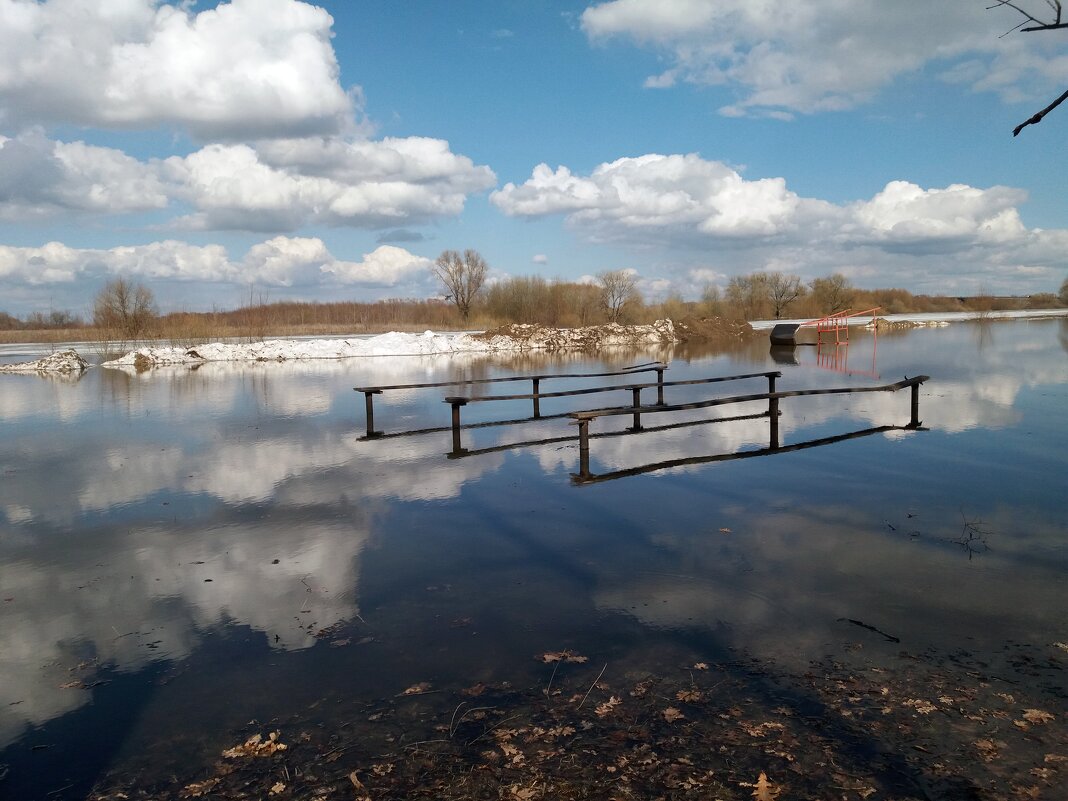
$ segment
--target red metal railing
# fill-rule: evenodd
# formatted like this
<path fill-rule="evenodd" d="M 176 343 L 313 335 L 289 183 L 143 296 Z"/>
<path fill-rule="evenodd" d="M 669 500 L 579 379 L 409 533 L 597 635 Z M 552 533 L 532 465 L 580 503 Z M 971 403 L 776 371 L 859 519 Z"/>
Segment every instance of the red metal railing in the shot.
<path fill-rule="evenodd" d="M 823 345 L 825 335 L 828 340 L 833 333 L 835 344 L 848 344 L 849 335 L 848 331 L 850 318 L 872 315 L 882 307 L 873 307 L 875 308 L 857 312 L 847 309 L 813 320 L 802 323 L 800 327 L 817 327 L 817 345 Z"/>

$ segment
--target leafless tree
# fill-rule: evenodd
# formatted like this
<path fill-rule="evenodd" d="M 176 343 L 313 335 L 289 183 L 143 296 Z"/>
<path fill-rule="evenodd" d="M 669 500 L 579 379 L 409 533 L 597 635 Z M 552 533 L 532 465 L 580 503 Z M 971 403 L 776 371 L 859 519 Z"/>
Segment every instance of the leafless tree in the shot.
<path fill-rule="evenodd" d="M 852 285 L 846 277 L 839 272 L 827 277 L 816 278 L 810 282 L 810 288 L 818 309 L 821 313 L 832 314 L 846 309 L 851 305 L 854 292 Z"/>
<path fill-rule="evenodd" d="M 484 285 L 488 267 L 482 256 L 476 250 L 468 249 L 461 255 L 458 251 L 448 250 L 442 252 L 432 267 L 433 272 L 439 278 L 447 293 L 446 299 L 456 305 L 465 323 L 468 321 L 472 304 Z"/>
<path fill-rule="evenodd" d="M 775 319 L 780 319 L 790 305 L 804 295 L 806 290 L 799 277 L 775 271 L 767 274 L 768 295 L 772 305 Z"/>
<path fill-rule="evenodd" d="M 1031 32 L 1061 30 L 1068 29 L 1068 23 L 1062 22 L 1062 0 L 1044 0 L 1053 15 L 1052 18 L 1043 19 L 1024 9 L 1017 0 L 995 0 L 994 4 L 989 9 L 1008 7 L 1019 13 L 1024 18 L 1009 31 Z M 1017 136 L 1025 126 L 1039 123 L 1048 114 L 1068 98 L 1067 90 L 1046 107 L 1015 127 L 1013 131 L 1013 137 Z"/>
<path fill-rule="evenodd" d="M 1062 283 L 1059 290 L 1058 298 L 1061 304 L 1068 307 L 1068 277 Z"/>
<path fill-rule="evenodd" d="M 729 308 L 734 315 L 740 313 L 741 318 L 747 320 L 759 319 L 765 316 L 770 306 L 770 301 L 768 285 L 768 276 L 764 273 L 755 273 L 750 275 L 732 276 L 729 281 L 726 290 L 726 300 Z"/>
<path fill-rule="evenodd" d="M 109 280 L 96 296 L 93 307 L 93 323 L 107 340 L 129 342 L 142 338 L 148 334 L 158 315 L 152 291 L 140 283 L 132 282 L 122 277 Z"/>
<path fill-rule="evenodd" d="M 610 322 L 617 322 L 626 306 L 636 300 L 639 296 L 635 280 L 632 273 L 626 270 L 603 271 L 597 275 L 600 288 L 601 304 L 608 316 Z"/>

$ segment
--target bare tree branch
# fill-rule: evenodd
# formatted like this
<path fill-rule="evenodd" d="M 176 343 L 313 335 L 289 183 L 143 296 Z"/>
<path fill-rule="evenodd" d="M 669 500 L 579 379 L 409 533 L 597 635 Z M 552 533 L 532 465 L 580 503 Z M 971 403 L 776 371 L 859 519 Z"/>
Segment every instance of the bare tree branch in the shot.
<path fill-rule="evenodd" d="M 1035 25 L 1029 27 L 1021 28 L 1017 26 L 1011 30 L 1018 29 L 1022 32 L 1046 31 L 1068 29 L 1068 23 L 1062 23 L 1062 17 L 1063 9 L 1062 0 L 1045 0 L 1054 15 L 1053 20 L 1048 22 L 1037 17 L 1022 8 L 1011 0 L 996 0 L 995 5 L 989 6 L 988 10 L 1007 6 L 1022 15 Z M 1051 111 L 1068 99 L 1068 90 L 1048 106 L 1014 128 L 1012 136 L 1016 137 L 1027 125 L 1038 124 Z"/>
<path fill-rule="evenodd" d="M 1001 7 L 1009 7 L 1021 14 L 1029 20 L 1039 25 L 1044 24 L 1041 20 L 1035 17 L 1009 0 L 998 0 L 995 5 L 987 7 L 987 10 L 992 10 Z"/>
<path fill-rule="evenodd" d="M 1068 98 L 1068 91 L 1065 91 L 1061 96 L 1043 110 L 1037 113 L 1027 120 L 1014 128 L 1013 133 L 1013 137 L 1017 136 L 1024 127 L 1041 122 L 1045 115 L 1057 107 Z"/>

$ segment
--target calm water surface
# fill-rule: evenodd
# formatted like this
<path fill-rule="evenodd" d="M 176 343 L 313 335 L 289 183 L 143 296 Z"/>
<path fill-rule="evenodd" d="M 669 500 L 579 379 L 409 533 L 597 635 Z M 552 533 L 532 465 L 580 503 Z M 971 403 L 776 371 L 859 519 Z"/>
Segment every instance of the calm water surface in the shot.
<path fill-rule="evenodd" d="M 764 341 L 730 354 L 653 350 L 601 358 L 573 355 L 443 359 L 409 357 L 284 364 L 213 364 L 132 374 L 95 367 L 78 379 L 0 375 L 0 775 L 0 797 L 14 799 L 85 798 L 94 785 L 126 773 L 191 780 L 183 766 L 207 764 L 254 721 L 301 720 L 330 728 L 366 701 L 394 696 L 421 682 L 445 691 L 480 682 L 542 687 L 552 669 L 536 657 L 569 649 L 619 677 L 638 666 L 754 659 L 792 674 L 829 655 L 963 650 L 991 663 L 1008 643 L 1029 643 L 1064 661 L 1068 635 L 1068 532 L 1065 500 L 1068 481 L 1068 320 L 1025 320 L 913 330 L 877 338 L 859 333 L 837 361 L 808 347 L 773 360 Z M 668 381 L 780 369 L 779 389 L 882 384 L 923 373 L 919 432 L 896 429 L 796 452 L 683 467 L 585 486 L 573 483 L 579 455 L 574 440 L 493 451 L 498 446 L 574 435 L 565 419 L 464 431 L 467 458 L 448 459 L 448 432 L 364 440 L 363 398 L 352 387 L 553 372 L 595 372 L 656 358 L 669 360 Z M 674 459 L 763 449 L 770 441 L 766 416 L 622 436 L 628 418 L 596 421 L 591 449 L 591 470 L 601 474 Z M 785 445 L 910 421 L 908 392 L 783 400 L 779 435 Z M 376 400 L 376 424 L 388 434 L 446 424 L 445 390 L 388 392 Z M 463 421 L 511 420 L 529 415 L 528 402 L 471 404 Z M 630 401 L 628 392 L 541 402 L 543 414 Z M 647 425 L 760 413 L 753 404 L 645 419 Z M 668 387 L 667 402 L 687 402 L 727 393 L 727 388 Z M 485 395 L 530 391 L 525 384 L 498 384 L 477 391 Z M 732 385 L 730 394 L 765 391 L 760 378 Z M 543 383 L 542 391 L 590 386 L 591 380 Z M 1063 677 L 1051 697 L 1064 703 Z"/>

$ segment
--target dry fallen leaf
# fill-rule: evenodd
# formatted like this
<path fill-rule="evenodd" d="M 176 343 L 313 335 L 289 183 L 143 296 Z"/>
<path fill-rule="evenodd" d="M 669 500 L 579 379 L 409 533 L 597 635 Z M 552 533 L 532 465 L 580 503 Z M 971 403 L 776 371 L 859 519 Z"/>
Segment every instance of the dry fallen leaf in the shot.
<path fill-rule="evenodd" d="M 356 793 L 356 797 L 355 801 L 371 801 L 370 795 L 366 791 L 365 787 L 358 777 L 357 773 L 355 770 L 350 773 L 348 777 L 355 789 Z"/>
<path fill-rule="evenodd" d="M 720 533 L 726 534 L 730 534 L 731 533 L 731 529 L 727 527 L 722 527 L 719 529 Z"/>
<path fill-rule="evenodd" d="M 186 798 L 197 798 L 206 794 L 210 791 L 219 783 L 219 779 L 215 778 L 211 778 L 202 782 L 194 783 L 188 785 L 181 791 L 180 796 Z"/>
<path fill-rule="evenodd" d="M 662 711 L 662 715 L 666 722 L 671 723 L 675 722 L 677 720 L 685 718 L 685 715 L 678 709 L 674 707 L 669 707 Z"/>
<path fill-rule="evenodd" d="M 630 696 L 638 698 L 643 698 L 654 684 L 654 680 L 650 679 L 647 679 L 635 685 L 635 686 L 630 692 Z"/>
<path fill-rule="evenodd" d="M 596 707 L 595 712 L 598 717 L 605 717 L 613 712 L 621 703 L 621 698 L 612 695 L 608 700 Z"/>
<path fill-rule="evenodd" d="M 535 797 L 536 793 L 535 788 L 521 788 L 517 785 L 511 785 L 510 790 L 511 796 L 518 801 L 530 801 Z"/>
<path fill-rule="evenodd" d="M 282 782 L 276 782 L 269 790 L 269 795 L 276 795 L 281 793 L 285 791 L 286 785 Z"/>
<path fill-rule="evenodd" d="M 693 670 L 698 670 L 705 671 L 709 669 L 708 663 L 702 662 L 698 662 L 693 665 Z"/>
<path fill-rule="evenodd" d="M 766 776 L 765 772 L 761 771 L 752 794 L 756 801 L 776 801 L 780 793 L 779 789 L 774 786 Z"/>
<path fill-rule="evenodd" d="M 287 749 L 287 745 L 279 742 L 280 732 L 276 731 L 270 733 L 265 741 L 262 735 L 256 734 L 249 738 L 242 744 L 223 751 L 222 756 L 227 758 L 250 757 L 266 757 Z"/>
<path fill-rule="evenodd" d="M 683 702 L 694 703 L 701 701 L 703 697 L 701 692 L 696 689 L 688 689 L 684 690 L 681 690 L 676 693 L 676 699 Z"/>
<path fill-rule="evenodd" d="M 565 662 L 572 663 L 584 663 L 588 661 L 587 657 L 576 654 L 568 650 L 558 652 L 547 652 L 538 657 L 545 663 Z"/>
<path fill-rule="evenodd" d="M 925 715 L 937 710 L 938 707 L 923 699 L 908 699 L 903 702 L 905 706 L 909 706 L 913 708 L 919 713 Z"/>
<path fill-rule="evenodd" d="M 996 743 L 988 739 L 981 739 L 975 742 L 975 746 L 984 760 L 988 762 L 992 761 L 998 757 L 998 749 Z"/>
<path fill-rule="evenodd" d="M 1054 715 L 1046 711 L 1035 709 L 1026 709 L 1023 715 L 1023 719 L 1034 724 L 1043 724 L 1055 719 Z"/>
<path fill-rule="evenodd" d="M 420 682 L 405 689 L 401 695 L 406 696 L 422 694 L 428 692 L 431 688 L 431 684 L 428 682 Z"/>

